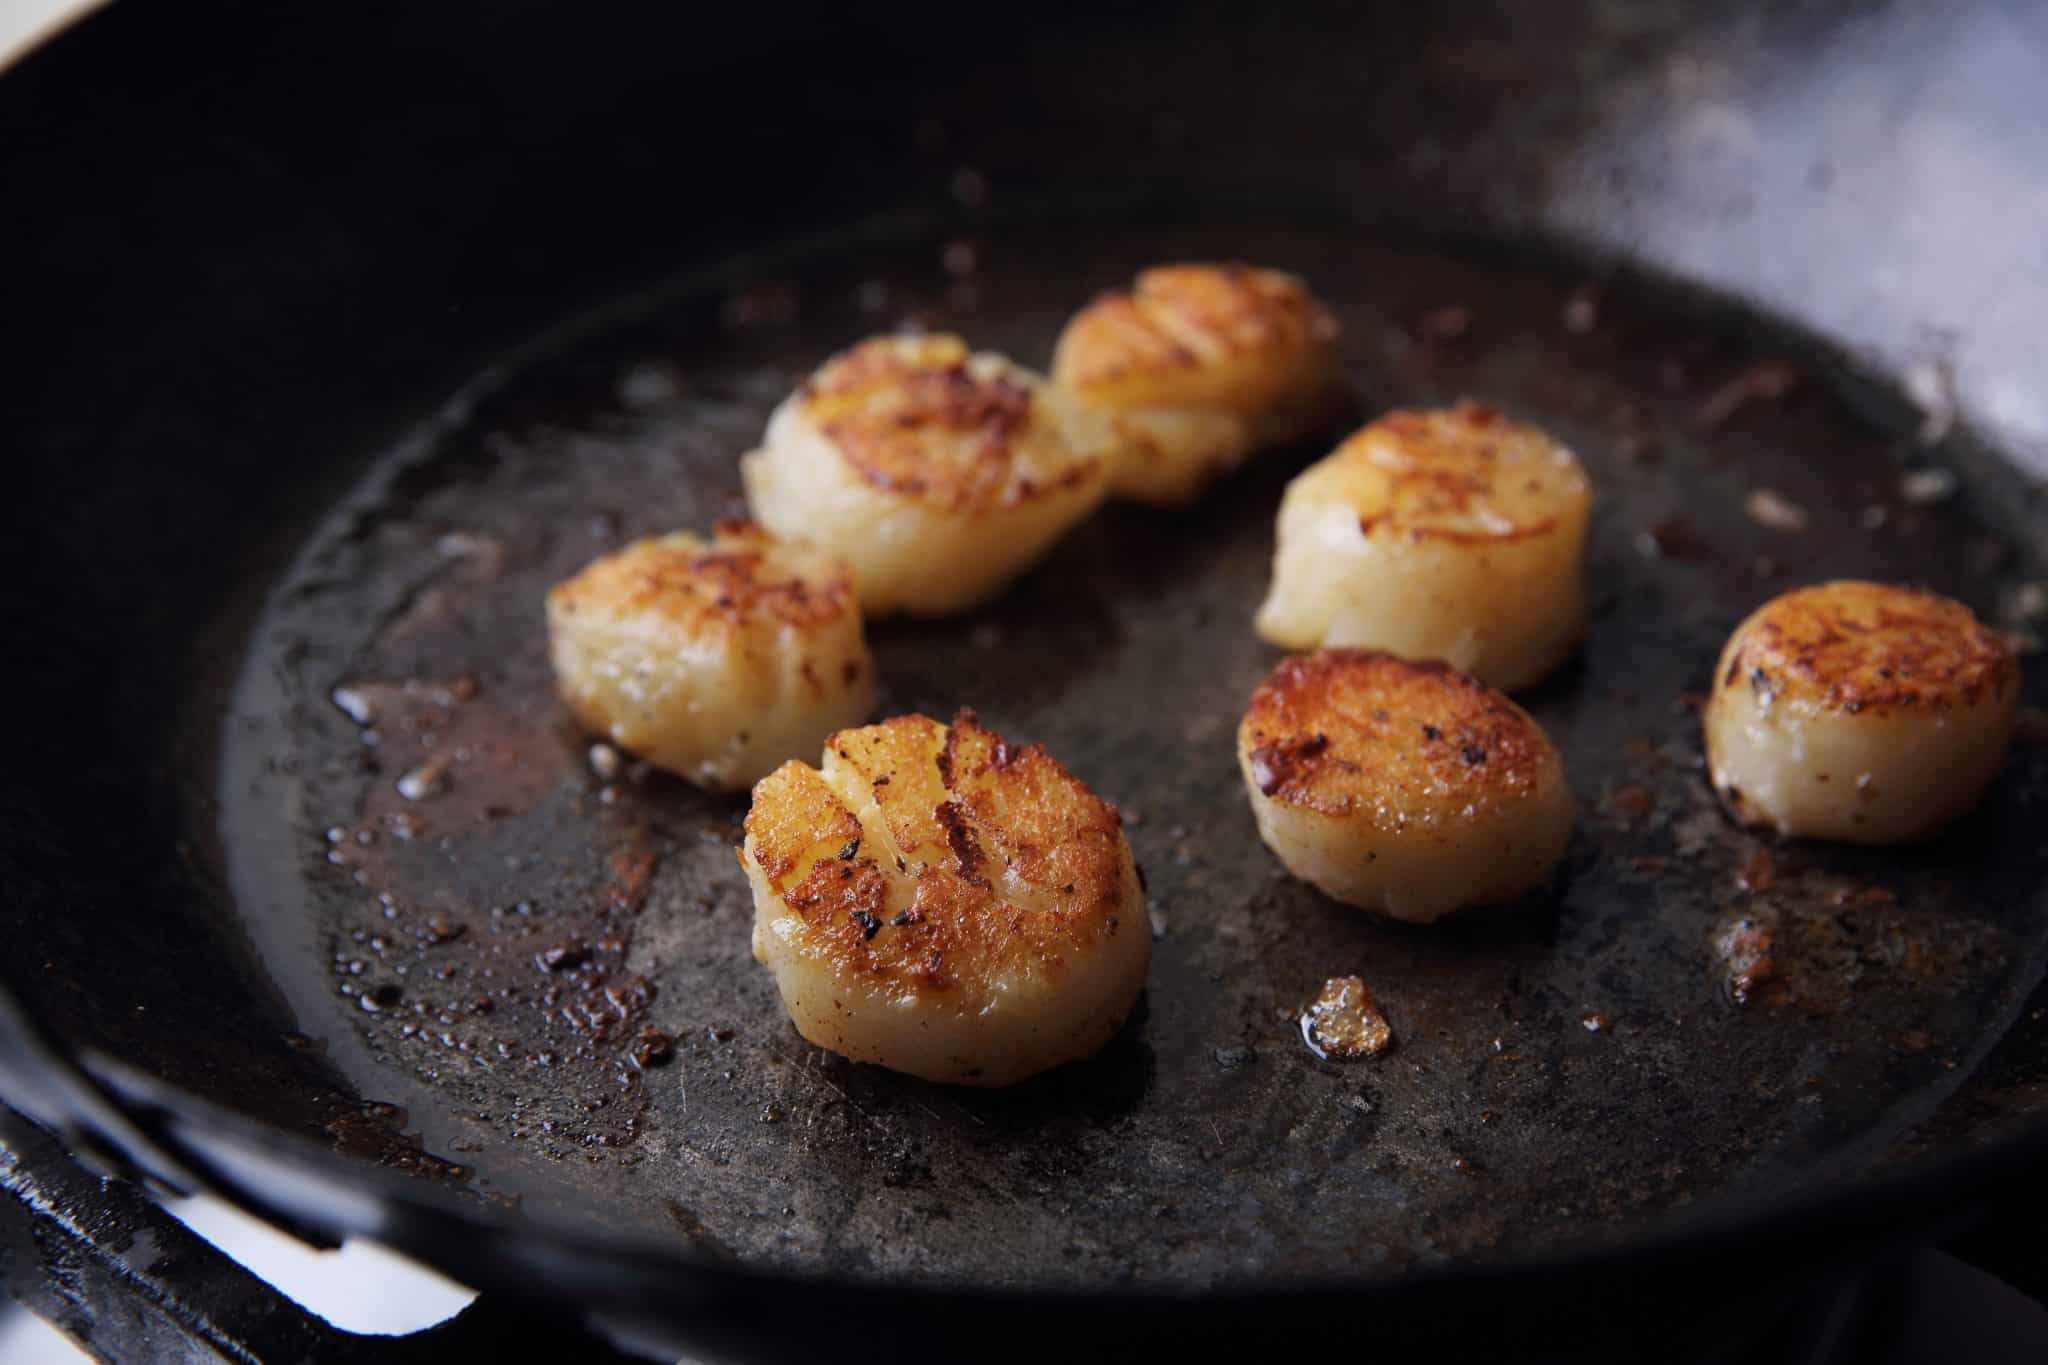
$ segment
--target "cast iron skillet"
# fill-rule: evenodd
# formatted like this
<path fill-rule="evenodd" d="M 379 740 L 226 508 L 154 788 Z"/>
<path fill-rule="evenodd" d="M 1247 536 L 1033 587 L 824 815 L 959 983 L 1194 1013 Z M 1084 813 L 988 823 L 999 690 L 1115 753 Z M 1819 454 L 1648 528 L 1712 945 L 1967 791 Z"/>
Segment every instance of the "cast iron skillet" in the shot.
<path fill-rule="evenodd" d="M 792 11 L 733 17 L 724 34 L 530 8 L 395 18 L 118 11 L 57 42 L 0 86 L 17 256 L 38 266 L 11 321 L 12 439 L 27 477 L 9 587 L 29 689 L 6 825 L 10 1100 L 146 1174 L 210 1184 L 317 1237 L 369 1231 L 479 1286 L 577 1306 L 651 1340 L 768 1353 L 846 1339 L 942 1354 L 1236 1340 L 1278 1350 L 1371 1323 L 1387 1339 L 1618 1343 L 1883 1232 L 1914 1229 L 2037 1152 L 2045 757 L 2022 744 L 1984 811 L 1930 848 L 1886 855 L 1771 845 L 1728 827 L 1703 788 L 1687 698 L 1734 620 L 1788 584 L 1845 573 L 1929 582 L 2022 629 L 2048 528 L 2025 458 L 2029 351 L 2002 301 L 1965 337 L 1936 298 L 1981 299 L 2007 239 L 1890 184 L 1917 235 L 1840 208 L 1929 116 L 2001 186 L 1996 98 L 1892 77 L 1868 18 L 1529 21 L 1486 6 L 1448 16 L 1157 14 L 975 34 L 920 11 L 877 24 Z M 950 326 L 1040 364 L 1065 313 L 1151 259 L 1239 254 L 1303 270 L 1345 317 L 1360 411 L 1476 392 L 1553 428 L 1583 453 L 1601 486 L 1596 629 L 1579 663 L 1527 699 L 1565 751 L 1584 814 L 1557 893 L 1427 934 L 1370 925 L 1277 876 L 1252 834 L 1228 759 L 1236 710 L 1274 656 L 1249 637 L 1279 487 L 1315 446 L 1276 454 L 1186 517 L 1110 509 L 997 606 L 967 621 L 876 630 L 892 710 L 975 706 L 1130 809 L 1160 934 L 1147 1006 L 1103 1056 L 1006 1094 L 965 1094 L 843 1065 L 796 1040 L 745 952 L 747 907 L 729 862 L 737 807 L 651 776 L 599 777 L 549 701 L 535 608 L 544 585 L 622 539 L 728 511 L 734 457 L 793 378 L 847 339 L 901 322 Z M 1309 1056 L 1289 1016 L 1326 974 L 1371 978 L 1401 1037 L 1389 1058 L 1348 1069 Z M 1882 141 L 1786 95 L 1787 63 L 1870 96 Z M 1715 945 L 1743 919 L 1772 928 L 1777 973 L 1746 984 Z M 394 779 L 441 748 L 459 755 L 447 793 L 408 804 Z M 1758 524 L 1750 496 L 1765 487 L 1806 510 L 1803 532 Z M 2024 14 L 1985 4 L 1945 21 L 2027 38 Z M 1661 263 L 1778 305 L 1770 314 L 1657 275 Z M 1973 242 L 1930 293 L 1926 242 Z M 1664 113 L 1677 170 L 1630 140 Z M 1880 267 L 1903 280 L 1871 302 L 1853 282 Z M 1784 193 L 1783 147 L 1814 152 Z M 1937 21 L 1904 9 L 1891 41 Z"/>

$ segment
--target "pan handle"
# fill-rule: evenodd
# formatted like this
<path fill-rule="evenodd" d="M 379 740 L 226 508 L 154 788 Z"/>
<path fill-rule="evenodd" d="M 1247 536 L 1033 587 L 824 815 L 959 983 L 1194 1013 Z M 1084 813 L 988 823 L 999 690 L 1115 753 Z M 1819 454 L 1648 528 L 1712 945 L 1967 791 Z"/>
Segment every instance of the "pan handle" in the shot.
<path fill-rule="evenodd" d="M 192 1193 L 203 1184 L 188 1165 L 142 1127 L 131 1114 L 71 1060 L 64 1049 L 28 1016 L 8 988 L 0 985 L 0 1101 L 60 1136 L 78 1160 L 100 1176 L 116 1176 L 149 1185 L 162 1195 L 174 1197 Z"/>

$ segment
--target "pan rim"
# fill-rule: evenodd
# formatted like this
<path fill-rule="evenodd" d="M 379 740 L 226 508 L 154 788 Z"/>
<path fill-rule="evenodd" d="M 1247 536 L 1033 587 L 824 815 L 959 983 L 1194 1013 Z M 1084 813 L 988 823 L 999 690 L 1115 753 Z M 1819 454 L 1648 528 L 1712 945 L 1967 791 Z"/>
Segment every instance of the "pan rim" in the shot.
<path fill-rule="evenodd" d="M 93 1049 L 68 1050 L 43 1035 L 0 984 L 0 1082 L 25 1114 L 98 1162 L 158 1195 L 202 1190 L 317 1246 L 334 1246 L 350 1236 L 373 1240 L 486 1293 L 514 1291 L 602 1315 L 615 1314 L 689 1334 L 691 1294 L 729 1287 L 888 1296 L 903 1307 L 940 1303 L 1016 1309 L 1201 1309 L 1228 1312 L 1293 1304 L 1422 1298 L 1443 1291 L 1499 1289 L 1709 1265 L 1769 1248 L 1809 1248 L 1796 1262 L 1818 1269 L 1850 1247 L 1860 1254 L 1965 1221 L 1970 1199 L 2048 1156 L 2048 1125 L 2010 1133 L 1971 1148 L 1915 1158 L 1865 1183 L 1827 1183 L 1779 1195 L 1717 1198 L 1635 1228 L 1628 1235 L 1504 1254 L 1492 1260 L 1424 1263 L 1392 1276 L 1312 1277 L 1259 1283 L 1229 1276 L 1198 1285 L 978 1285 L 753 1265 L 713 1257 L 674 1242 L 581 1232 L 544 1213 L 501 1212 L 332 1152 L 305 1138 L 211 1103 Z M 654 1311 L 676 1294 L 676 1312 Z"/>

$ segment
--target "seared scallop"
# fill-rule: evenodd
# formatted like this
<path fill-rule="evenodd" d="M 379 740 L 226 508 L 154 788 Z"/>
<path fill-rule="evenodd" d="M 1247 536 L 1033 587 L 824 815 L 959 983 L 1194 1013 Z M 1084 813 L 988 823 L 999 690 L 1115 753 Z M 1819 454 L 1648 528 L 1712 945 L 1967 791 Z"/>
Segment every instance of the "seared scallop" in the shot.
<path fill-rule="evenodd" d="M 1036 563 L 1063 533 L 1092 510 L 1104 494 L 1108 469 L 1102 441 L 1038 375 L 992 353 L 971 353 L 957 336 L 875 337 L 830 360 L 772 415 L 762 447 L 742 457 L 741 472 L 754 516 L 779 534 L 804 537 L 840 555 L 851 565 L 861 604 L 870 617 L 898 611 L 935 616 L 964 610 L 992 597 Z"/>
<path fill-rule="evenodd" d="M 813 545 L 779 540 L 751 523 L 725 522 L 709 543 L 689 532 L 642 540 L 596 561 L 549 592 L 546 605 L 551 655 L 561 697 L 584 726 L 662 768 L 710 789 L 745 787 L 796 754 L 812 752 L 828 733 L 865 718 L 873 704 L 875 679 L 849 569 Z"/>
<path fill-rule="evenodd" d="M 1117 445 L 1110 492 L 1115 496 L 1164 505 L 1185 504 L 1259 448 L 1303 437 L 1329 416 L 1338 376 L 1339 325 L 1297 277 L 1242 265 L 1181 264 L 1150 269 L 1137 276 L 1134 292 L 1103 294 L 1069 321 L 1056 347 L 1052 381 L 1106 421 Z"/>
<path fill-rule="evenodd" d="M 1730 812 L 1743 824 L 1773 828 L 1786 835 L 1878 844 L 1925 838 L 1973 807 L 1997 772 L 2015 724 L 2021 674 L 2012 646 L 1958 603 L 1932 593 L 1868 582 L 1838 581 L 1785 593 L 1769 602 L 1737 627 L 1722 652 L 1702 722 L 1712 783 Z"/>
<path fill-rule="evenodd" d="M 1272 584 L 1255 622 L 1264 639 L 1292 650 L 1334 644 L 1375 648 L 1417 659 L 1439 659 L 1494 686 L 1512 689 L 1532 684 L 1565 660 L 1583 633 L 1586 619 L 1583 548 L 1591 499 L 1590 483 L 1576 455 L 1534 427 L 1513 422 L 1491 406 L 1464 400 L 1449 410 L 1393 411 L 1363 428 L 1289 484 L 1280 507 Z"/>
<path fill-rule="evenodd" d="M 963 710 L 950 727 L 916 714 L 837 734 L 827 742 L 821 769 L 791 761 L 756 786 L 740 857 L 756 902 L 753 953 L 770 968 L 797 1031 L 812 1043 L 845 1056 L 936 1081 L 999 1087 L 1096 1052 L 1116 1033 L 1143 989 L 1150 953 L 1149 925 L 1135 864 L 1117 813 L 1037 746 L 1013 747 Z"/>
<path fill-rule="evenodd" d="M 1289 871 L 1340 901 L 1403 920 L 1427 923 L 1462 907 L 1507 901 L 1545 882 L 1569 841 L 1575 811 L 1561 760 L 1536 721 L 1504 695 L 1436 661 L 1416 662 L 1372 650 L 1326 649 L 1282 660 L 1256 691 L 1238 732 L 1239 759 L 1260 835 Z"/>

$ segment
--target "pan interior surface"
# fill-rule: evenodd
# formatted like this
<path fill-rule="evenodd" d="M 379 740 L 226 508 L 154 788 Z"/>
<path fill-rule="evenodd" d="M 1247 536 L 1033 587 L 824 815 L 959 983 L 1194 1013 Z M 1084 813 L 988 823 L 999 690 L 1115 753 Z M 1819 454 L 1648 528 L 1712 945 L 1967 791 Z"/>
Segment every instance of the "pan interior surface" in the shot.
<path fill-rule="evenodd" d="M 2003 624 L 2043 574 L 2039 538 L 1991 527 L 1972 497 L 1921 471 L 1908 407 L 1838 376 L 1816 346 L 1678 290 L 1547 256 L 1319 229 L 1020 222 L 959 243 L 905 234 L 823 244 L 663 290 L 530 348 L 387 457 L 306 548 L 252 639 L 222 758 L 222 833 L 237 910 L 300 1022 L 368 1097 L 399 1105 L 431 1154 L 421 1173 L 578 1225 L 674 1241 L 752 1266 L 995 1286 L 1166 1286 L 1370 1276 L 1624 1238 L 1682 1210 L 1856 1177 L 1934 1110 L 2010 1021 L 2040 972 L 2048 750 L 2020 744 L 1981 810 L 1930 846 L 1887 851 L 1786 844 L 1733 827 L 1704 782 L 1695 709 L 1725 634 L 1763 599 L 1798 584 L 1851 575 L 1931 585 Z M 593 755 L 553 698 L 540 605 L 546 587 L 627 540 L 741 513 L 736 465 L 781 397 L 830 351 L 901 324 L 948 328 L 1041 369 L 1068 314 L 1157 260 L 1221 258 L 1270 263 L 1303 273 L 1344 321 L 1357 414 L 1478 396 L 1575 448 L 1596 480 L 1591 638 L 1565 672 L 1522 698 L 1563 752 L 1581 817 L 1556 893 L 1421 930 L 1374 921 L 1289 879 L 1258 841 L 1234 765 L 1235 722 L 1277 653 L 1252 635 L 1281 487 L 1341 434 L 1265 455 L 1185 513 L 1109 505 L 999 602 L 962 619 L 871 624 L 886 714 L 972 707 L 1010 739 L 1038 742 L 1121 809 L 1148 881 L 1156 951 L 1146 1002 L 1102 1055 L 1003 1093 L 946 1089 L 844 1062 L 797 1038 L 748 946 L 752 910 L 732 851 L 746 804 Z M 1322 1061 L 1301 1043 L 1297 1015 L 1327 977 L 1357 974 L 1373 985 L 1398 1042 L 1365 1063 Z"/>

